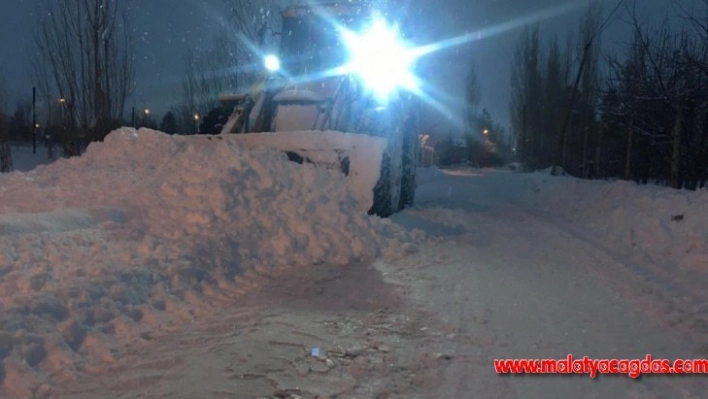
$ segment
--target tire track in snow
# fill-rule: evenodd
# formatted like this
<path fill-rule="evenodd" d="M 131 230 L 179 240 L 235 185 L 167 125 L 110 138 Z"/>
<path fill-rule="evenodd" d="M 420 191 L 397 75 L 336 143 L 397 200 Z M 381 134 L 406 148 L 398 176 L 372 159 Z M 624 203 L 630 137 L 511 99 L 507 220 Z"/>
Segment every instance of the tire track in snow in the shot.
<path fill-rule="evenodd" d="M 708 281 L 700 275 L 691 280 L 672 274 L 666 266 L 662 267 L 641 253 L 628 254 L 617 248 L 612 248 L 610 244 L 580 228 L 573 226 L 568 223 L 532 212 L 517 206 L 520 211 L 542 223 L 551 225 L 567 234 L 574 239 L 582 242 L 596 249 L 595 255 L 601 260 L 592 267 L 592 271 L 608 285 L 612 287 L 625 299 L 640 307 L 642 311 L 664 326 L 675 329 L 696 339 L 705 340 L 708 335 L 708 303 L 705 292 Z M 708 347 L 706 352 L 702 354 L 708 356 Z"/>

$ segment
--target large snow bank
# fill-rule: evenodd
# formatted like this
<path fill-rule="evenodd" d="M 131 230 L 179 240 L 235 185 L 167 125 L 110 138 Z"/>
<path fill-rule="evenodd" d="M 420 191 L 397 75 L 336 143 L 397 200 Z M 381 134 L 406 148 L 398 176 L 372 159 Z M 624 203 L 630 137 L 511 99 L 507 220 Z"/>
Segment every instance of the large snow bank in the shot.
<path fill-rule="evenodd" d="M 534 173 L 517 173 L 499 170 L 468 169 L 444 170 L 441 177 L 437 172 L 426 172 L 416 198 L 419 205 L 426 205 L 408 212 L 451 228 L 472 231 L 477 229 L 476 217 L 480 213 L 494 217 L 495 212 L 502 214 L 505 221 L 508 214 L 520 214 L 506 211 L 508 204 L 547 220 L 567 223 L 572 227 L 581 227 L 610 245 L 620 246 L 622 250 L 628 249 L 641 257 L 647 257 L 655 263 L 680 272 L 708 272 L 708 191 L 704 189 L 696 191 L 678 190 L 660 186 L 640 185 L 624 181 L 611 181 L 583 180 L 566 176 L 551 176 L 548 170 Z"/>
<path fill-rule="evenodd" d="M 551 213 L 560 214 L 566 218 L 595 230 L 610 240 L 619 242 L 642 251 L 661 263 L 676 263 L 683 268 L 708 270 L 708 194 L 707 190 L 689 191 L 649 185 L 643 186 L 625 181 L 590 181 L 564 177 L 545 176 L 539 173 L 531 175 L 525 200 L 535 204 L 535 208 Z"/>
<path fill-rule="evenodd" d="M 170 320 L 188 319 L 240 293 L 257 282 L 259 276 L 275 274 L 284 267 L 321 263 L 342 264 L 384 255 L 395 256 L 413 250 L 421 235 L 407 233 L 392 222 L 363 214 L 343 174 L 289 162 L 284 154 L 274 151 L 248 151 L 226 136 L 180 137 L 149 130 L 123 129 L 111 133 L 102 144 L 92 144 L 80 158 L 62 159 L 28 173 L 11 173 L 0 178 L 0 381 L 8 396 L 25 397 L 46 389 L 46 382 L 71 379 L 77 367 L 111 361 L 117 354 L 116 339 L 137 339 L 143 326 L 160 327 Z"/>

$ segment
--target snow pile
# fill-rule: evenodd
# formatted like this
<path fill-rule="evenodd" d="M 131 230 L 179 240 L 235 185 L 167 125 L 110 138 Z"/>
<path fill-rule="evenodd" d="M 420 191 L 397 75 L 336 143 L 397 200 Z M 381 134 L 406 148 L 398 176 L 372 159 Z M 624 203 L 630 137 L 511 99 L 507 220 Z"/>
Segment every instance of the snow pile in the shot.
<path fill-rule="evenodd" d="M 615 241 L 644 252 L 659 262 L 677 262 L 684 268 L 708 270 L 708 190 L 694 191 L 678 190 L 657 186 L 643 186 L 624 181 L 609 182 L 580 180 L 575 178 L 546 176 L 538 173 L 529 176 L 526 195 L 520 197 L 538 209 L 550 214 L 559 214 L 569 220 L 592 229 L 611 241 Z"/>
<path fill-rule="evenodd" d="M 384 255 L 396 256 L 413 251 L 422 234 L 408 233 L 391 222 L 362 213 L 342 173 L 291 163 L 284 154 L 273 151 L 247 151 L 228 136 L 179 137 L 148 130 L 121 129 L 109 135 L 104 143 L 92 144 L 82 158 L 62 159 L 26 174 L 13 173 L 0 178 L 0 379 L 7 395 L 25 398 L 55 380 L 71 379 L 77 366 L 111 361 L 118 354 L 115 338 L 135 339 L 143 326 L 160 327 L 170 318 L 187 319 L 243 291 L 261 275 L 272 275 L 286 266 L 302 266 L 317 263 L 343 264 Z"/>
<path fill-rule="evenodd" d="M 607 243 L 631 249 L 642 256 L 646 255 L 656 263 L 687 271 L 708 270 L 708 191 L 704 189 L 695 192 L 658 186 L 643 186 L 624 181 L 583 180 L 566 176 L 551 176 L 549 170 L 532 173 L 468 169 L 443 170 L 443 176 L 422 185 L 417 193 L 418 208 L 407 213 L 456 229 L 463 229 L 468 232 L 477 231 L 477 221 L 480 216 L 509 220 L 512 215 L 521 224 L 524 218 L 541 217 L 546 220 L 566 223 L 587 229 Z"/>

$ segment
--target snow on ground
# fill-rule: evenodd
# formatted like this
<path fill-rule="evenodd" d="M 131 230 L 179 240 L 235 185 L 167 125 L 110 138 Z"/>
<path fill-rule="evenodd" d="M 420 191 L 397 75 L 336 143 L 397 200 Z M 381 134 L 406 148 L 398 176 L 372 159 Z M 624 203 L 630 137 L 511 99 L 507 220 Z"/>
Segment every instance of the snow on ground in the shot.
<path fill-rule="evenodd" d="M 708 191 L 700 190 L 695 192 L 648 185 L 644 186 L 625 181 L 606 182 L 600 181 L 585 181 L 573 178 L 545 176 L 534 174 L 528 187 L 531 195 L 525 199 L 547 213 L 561 213 L 563 217 L 587 227 L 606 238 L 645 253 L 657 262 L 674 264 L 681 268 L 708 271 Z"/>
<path fill-rule="evenodd" d="M 495 214 L 509 209 L 495 204 L 517 205 L 546 219 L 557 217 L 574 223 L 614 243 L 645 253 L 660 263 L 679 272 L 708 272 L 708 191 L 689 192 L 618 182 L 587 181 L 538 173 L 519 173 L 487 169 L 420 169 L 418 206 L 387 221 L 365 215 L 342 174 L 290 162 L 278 151 L 248 151 L 227 137 L 213 136 L 188 137 L 172 136 L 149 130 L 122 129 L 109 135 L 104 143 L 93 144 L 81 158 L 63 159 L 25 173 L 15 172 L 0 177 L 0 396 L 20 397 L 40 396 L 53 381 L 72 381 L 78 368 L 86 371 L 119 357 L 122 342 L 140 339 L 145 330 L 167 328 L 234 303 L 238 296 L 290 267 L 317 264 L 345 264 L 385 256 L 391 258 L 415 251 L 424 238 L 420 230 L 405 230 L 399 225 L 423 229 L 430 235 L 452 235 L 483 228 L 475 224 L 474 213 Z M 425 190 L 435 190 L 435 196 L 425 196 Z M 485 239 L 494 240 L 494 231 L 490 231 Z"/>
<path fill-rule="evenodd" d="M 289 396 L 316 397 L 435 397 L 444 398 L 491 397 L 547 397 L 550 390 L 560 397 L 633 397 L 700 397 L 706 383 L 699 378 L 627 378 L 501 378 L 494 373 L 490 358 L 564 358 L 568 353 L 599 358 L 642 358 L 647 353 L 663 358 L 689 358 L 705 351 L 706 324 L 694 324 L 697 316 L 706 315 L 705 280 L 696 279 L 698 290 L 684 290 L 685 284 L 665 284 L 645 261 L 630 265 L 634 257 L 596 245 L 592 230 L 572 223 L 574 205 L 584 193 L 574 187 L 588 183 L 536 174 L 519 174 L 488 169 L 422 170 L 415 208 L 394 215 L 394 220 L 409 227 L 417 225 L 436 238 L 425 243 L 418 253 L 395 262 L 374 262 L 382 275 L 377 275 L 364 263 L 336 269 L 324 266 L 295 269 L 258 290 L 261 299 L 218 315 L 218 320 L 188 326 L 180 333 L 165 335 L 116 363 L 116 372 L 72 384 L 68 398 L 129 397 Z M 594 214 L 595 232 L 609 231 L 609 212 Z M 676 333 L 684 326 L 701 333 L 696 343 Z M 308 355 L 313 347 L 320 348 L 325 357 L 317 360 Z M 686 275 L 672 271 L 670 264 L 658 264 L 685 281 Z M 396 288 L 375 283 L 383 276 Z M 390 306 L 402 297 L 404 307 Z M 600 189 L 615 184 L 594 182 Z M 346 360 L 333 353 L 350 353 Z M 656 295 L 661 290 L 679 295 Z"/>
<path fill-rule="evenodd" d="M 408 232 L 390 221 L 368 216 L 362 212 L 343 174 L 289 162 L 284 154 L 273 151 L 248 151 L 229 138 L 216 136 L 191 137 L 169 136 L 156 131 L 124 129 L 111 133 L 103 143 L 92 144 L 82 157 L 60 160 L 25 173 L 15 172 L 0 177 L 0 382 L 7 395 L 23 398 L 44 390 L 53 381 L 71 381 L 78 367 L 89 371 L 93 364 L 112 362 L 119 354 L 119 342 L 137 339 L 145 328 L 169 328 L 170 322 L 184 322 L 234 300 L 237 296 L 288 267 L 323 263 L 340 265 L 382 256 L 396 257 L 416 250 L 423 237 L 421 231 Z"/>
<path fill-rule="evenodd" d="M 568 354 L 598 358 L 643 358 L 648 352 L 655 358 L 703 358 L 708 330 L 708 273 L 677 267 L 686 257 L 678 252 L 664 262 L 649 260 L 648 245 L 632 247 L 616 239 L 642 216 L 660 220 L 687 197 L 691 204 L 684 211 L 692 218 L 702 219 L 703 227 L 690 233 L 706 234 L 704 193 L 676 192 L 670 189 L 571 179 L 488 169 L 450 169 L 417 190 L 417 206 L 395 218 L 407 223 L 410 216 L 455 226 L 420 249 L 420 253 L 395 263 L 401 266 L 381 269 L 390 276 L 400 270 L 412 295 L 458 336 L 435 352 L 455 354 L 445 373 L 445 381 L 434 394 L 420 387 L 421 397 L 458 398 L 633 397 L 705 397 L 705 376 L 621 378 L 539 378 L 528 376 L 501 378 L 493 372 L 492 358 L 565 358 Z M 672 229 L 672 243 L 681 245 L 688 233 Z M 646 192 L 666 201 L 643 201 Z M 614 215 L 615 206 L 625 214 Z M 450 238 L 452 230 L 463 230 Z M 587 209 L 592 203 L 599 209 Z M 650 235 L 645 244 L 653 242 Z"/>
<path fill-rule="evenodd" d="M 552 176 L 546 171 L 534 173 L 518 173 L 487 169 L 456 169 L 443 172 L 433 169 L 423 172 L 422 181 L 430 182 L 435 179 L 444 179 L 450 184 L 430 185 L 424 189 L 444 191 L 448 197 L 435 207 L 417 211 L 422 212 L 436 221 L 452 228 L 475 229 L 465 219 L 465 212 L 486 211 L 486 206 L 503 200 L 522 206 L 527 210 L 533 210 L 541 217 L 558 217 L 589 230 L 599 237 L 647 255 L 655 262 L 672 265 L 684 269 L 708 272 L 708 190 L 689 191 L 657 186 L 644 186 L 624 181 L 590 181 L 570 177 Z M 455 178 L 476 177 L 480 179 L 468 179 L 464 185 L 455 183 Z M 474 202 L 474 207 L 462 206 L 466 202 Z"/>

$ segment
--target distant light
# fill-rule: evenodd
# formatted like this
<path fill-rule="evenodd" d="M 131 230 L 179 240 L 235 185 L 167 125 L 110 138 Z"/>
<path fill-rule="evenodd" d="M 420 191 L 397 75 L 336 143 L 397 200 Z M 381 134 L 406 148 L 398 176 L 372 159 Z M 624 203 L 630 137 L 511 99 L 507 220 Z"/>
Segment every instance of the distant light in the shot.
<path fill-rule="evenodd" d="M 150 110 L 146 108 L 144 111 L 145 114 L 148 115 L 150 114 Z"/>
<path fill-rule="evenodd" d="M 280 61 L 278 57 L 274 55 L 268 55 L 264 57 L 264 65 L 266 69 L 272 72 L 278 71 L 280 68 Z"/>
<path fill-rule="evenodd" d="M 35 123 L 35 128 L 40 128 L 40 124 L 38 122 L 36 125 Z"/>
<path fill-rule="evenodd" d="M 194 120 L 196 121 L 200 120 L 200 115 L 197 113 L 196 112 L 193 116 Z"/>
<path fill-rule="evenodd" d="M 483 134 L 487 135 L 489 134 L 489 130 L 488 129 L 484 129 L 483 132 Z"/>
<path fill-rule="evenodd" d="M 63 98 L 59 98 L 59 102 L 63 104 L 66 102 L 66 99 L 62 97 Z"/>

